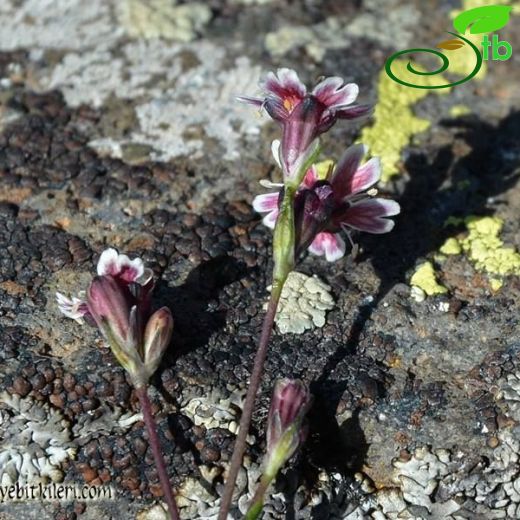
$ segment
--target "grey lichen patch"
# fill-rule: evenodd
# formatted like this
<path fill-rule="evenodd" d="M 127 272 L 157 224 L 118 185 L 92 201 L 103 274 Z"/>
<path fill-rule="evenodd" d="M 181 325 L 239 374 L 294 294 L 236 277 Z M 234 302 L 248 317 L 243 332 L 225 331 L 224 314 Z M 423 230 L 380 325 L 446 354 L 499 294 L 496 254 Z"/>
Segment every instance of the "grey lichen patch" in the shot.
<path fill-rule="evenodd" d="M 475 485 L 475 502 L 482 504 L 480 513 L 486 518 L 518 518 L 520 513 L 520 471 L 519 467 L 520 449 L 520 444 L 518 440 L 518 430 L 503 430 L 498 434 L 499 444 L 493 451 L 493 457 L 489 467 L 484 470 L 484 476 Z"/>
<path fill-rule="evenodd" d="M 142 151 L 146 146 L 151 159 L 168 160 L 174 157 L 195 154 L 203 149 L 206 138 L 214 139 L 222 145 L 225 159 L 237 159 L 240 137 L 258 135 L 260 128 L 268 119 L 251 117 L 251 109 L 236 102 L 235 97 L 241 93 L 253 91 L 260 75 L 260 68 L 252 65 L 247 57 L 238 57 L 231 69 L 225 67 L 226 53 L 222 48 L 208 41 L 195 42 L 188 46 L 157 40 L 138 40 L 122 45 L 116 57 L 104 49 L 94 49 L 79 53 L 69 53 L 41 81 L 43 87 L 62 89 L 68 105 L 75 106 L 85 103 L 100 106 L 115 95 L 135 103 L 136 124 L 125 135 L 106 135 L 93 139 L 91 144 L 95 149 L 118 158 L 125 156 L 125 148 L 137 143 Z M 197 60 L 189 70 L 184 70 L 185 54 L 189 50 Z M 189 136 L 189 129 L 198 126 L 204 129 L 203 135 Z"/>
<path fill-rule="evenodd" d="M 226 463 L 224 467 L 203 465 L 199 466 L 200 476 L 186 478 L 178 489 L 176 496 L 181 518 L 188 520 L 213 519 L 217 517 L 220 504 L 220 494 L 218 490 L 224 469 L 228 467 Z M 236 485 L 236 492 L 239 497 L 237 503 L 238 509 L 242 515 L 246 514 L 248 507 L 256 489 L 261 475 L 261 465 L 252 461 L 246 456 L 239 472 Z M 274 496 L 270 495 L 267 499 L 264 509 L 264 518 L 277 518 L 269 515 Z M 278 502 L 282 503 L 281 497 L 278 497 Z"/>
<path fill-rule="evenodd" d="M 235 99 L 237 95 L 253 91 L 261 74 L 260 66 L 252 66 L 249 58 L 208 40 L 185 42 L 194 38 L 211 17 L 211 9 L 203 2 L 178 4 L 164 0 L 156 0 L 152 3 L 127 0 L 112 3 L 95 0 L 86 4 L 78 0 L 56 2 L 50 10 L 45 2 L 31 2 L 22 6 L 9 0 L 0 7 L 0 23 L 5 29 L 0 36 L 0 51 L 24 48 L 31 48 L 27 66 L 32 88 L 37 91 L 57 89 L 63 93 L 68 104 L 73 107 L 86 104 L 97 108 L 123 99 L 131 116 L 123 136 L 116 124 L 112 132 L 109 127 L 101 129 L 101 134 L 92 136 L 93 146 L 117 157 L 125 157 L 125 148 L 135 144 L 140 147 L 138 160 L 146 160 L 143 150 L 151 150 L 150 159 L 168 160 L 174 157 L 191 155 L 202 150 L 207 140 L 214 140 L 222 146 L 225 159 L 237 159 L 241 138 L 258 135 L 260 128 L 268 119 L 259 120 L 252 117 L 250 107 L 240 106 Z M 114 21 L 112 11 L 118 13 L 125 26 L 135 37 L 129 42 L 123 26 Z M 190 128 L 203 128 L 202 135 L 190 136 Z"/>
<path fill-rule="evenodd" d="M 150 0 L 146 2 L 139 0 L 123 0 L 116 5 L 116 12 L 120 22 L 129 36 L 136 38 L 144 37 L 148 39 L 161 38 L 183 42 L 189 42 L 196 38 L 210 21 L 212 15 L 211 10 L 206 4 L 199 2 L 192 2 L 180 5 L 174 0 Z"/>
<path fill-rule="evenodd" d="M 278 311 L 275 321 L 281 333 L 290 333 L 301 334 L 307 330 L 325 325 L 326 312 L 334 308 L 334 301 L 330 293 L 331 288 L 316 276 L 310 276 L 297 272 L 291 272 L 283 289 Z"/>
<path fill-rule="evenodd" d="M 129 411 L 126 412 L 119 407 L 112 408 L 107 405 L 102 405 L 102 407 L 91 414 L 89 413 L 82 415 L 73 427 L 73 433 L 79 445 L 84 445 L 92 439 L 101 435 L 106 435 L 115 433 L 121 434 L 128 430 L 134 423 L 142 420 L 142 414 Z"/>
<path fill-rule="evenodd" d="M 327 50 L 332 49 L 347 48 L 350 44 L 350 40 L 343 38 L 342 30 L 342 21 L 338 18 L 328 18 L 323 22 L 310 26 L 284 26 L 277 30 L 267 34 L 265 38 L 265 46 L 268 52 L 274 57 L 280 57 L 285 55 L 295 48 L 303 47 L 307 54 L 317 62 L 322 60 Z M 338 38 L 339 33 L 342 37 Z"/>
<path fill-rule="evenodd" d="M 349 16 L 332 16 L 314 25 L 296 26 L 283 26 L 277 30 L 267 34 L 265 38 L 265 47 L 273 57 L 280 57 L 285 55 L 295 48 L 303 48 L 309 56 L 317 62 L 321 61 L 328 50 L 349 48 L 354 38 L 361 37 L 370 39 L 386 46 L 393 47 L 395 43 L 394 35 L 385 29 L 390 25 L 393 29 L 398 28 L 400 44 L 406 44 L 411 40 L 414 28 L 419 20 L 420 12 L 411 5 L 400 5 L 399 0 L 386 0 L 382 2 L 367 2 L 366 10 L 353 18 Z M 382 3 L 387 4 L 386 17 L 380 17 Z"/>
<path fill-rule="evenodd" d="M 386 29 L 391 26 L 393 30 L 397 30 L 399 35 L 399 47 L 406 46 L 411 40 L 413 36 L 413 32 L 420 20 L 421 12 L 412 5 L 408 4 L 404 4 L 398 0 L 369 0 L 364 3 L 365 10 L 344 26 L 345 33 L 355 37 L 361 37 L 370 39 L 376 41 L 385 46 L 390 47 L 395 47 L 395 33 Z M 385 17 L 381 16 L 381 9 L 384 9 Z"/>
<path fill-rule="evenodd" d="M 205 395 L 191 398 L 184 403 L 181 407 L 181 412 L 188 416 L 192 420 L 196 426 L 204 426 L 208 429 L 215 428 L 225 428 L 236 434 L 242 403 L 246 392 L 237 390 L 225 396 L 221 391 L 214 389 Z"/>
<path fill-rule="evenodd" d="M 395 460 L 393 464 L 394 466 L 394 480 L 396 484 L 400 485 L 403 500 L 409 504 L 423 509 L 428 513 L 432 513 L 434 508 L 439 505 L 432 502 L 432 496 L 438 485 L 439 481 L 449 473 L 450 453 L 446 450 L 439 449 L 433 453 L 428 447 L 421 447 L 416 450 L 412 457 L 408 460 Z M 454 502 L 452 511 L 447 511 L 445 506 L 443 512 L 446 515 L 458 509 L 458 505 Z"/>
<path fill-rule="evenodd" d="M 498 389 L 495 398 L 499 406 L 503 411 L 505 415 L 520 423 L 520 376 L 516 373 L 512 373 L 501 379 L 497 383 Z"/>
<path fill-rule="evenodd" d="M 165 507 L 160 504 L 156 504 L 151 507 L 146 508 L 138 512 L 136 516 L 136 520 L 168 520 L 169 516 L 167 512 Z"/>
<path fill-rule="evenodd" d="M 63 475 L 61 468 L 65 461 L 75 457 L 76 451 L 72 442 L 70 426 L 59 411 L 47 405 L 40 404 L 29 398 L 22 398 L 3 392 L 0 396 L 0 437 L 3 441 L 0 450 L 0 484 L 4 485 L 32 483 L 40 483 L 61 482 Z"/>
<path fill-rule="evenodd" d="M 0 34 L 0 49 L 7 50 L 31 48 L 35 58 L 41 49 L 66 49 L 71 50 L 101 46 L 107 47 L 123 33 L 122 29 L 118 30 L 112 23 L 110 13 L 110 3 L 103 0 L 91 0 L 87 2 L 80 0 L 55 0 L 51 2 L 37 1 L 20 2 L 16 0 L 2 0 L 0 8 L 0 24 L 3 28 Z"/>
<path fill-rule="evenodd" d="M 141 131 L 133 136 L 141 143 L 147 143 L 162 152 L 153 158 L 162 160 L 181 155 L 199 155 L 204 146 L 204 138 L 215 138 L 224 148 L 224 159 L 238 159 L 238 152 L 239 136 L 257 136 L 266 119 L 251 117 L 251 110 L 235 102 L 234 97 L 243 92 L 252 91 L 260 75 L 260 68 L 251 65 L 248 58 L 238 58 L 232 69 L 223 70 L 222 66 L 226 53 L 220 48 L 208 42 L 202 42 L 196 51 L 201 63 L 178 78 L 174 91 L 164 93 L 137 106 L 136 111 L 139 120 Z M 204 129 L 204 135 L 185 138 L 196 125 Z M 208 117 L 208 107 L 211 107 L 211 118 Z"/>
<path fill-rule="evenodd" d="M 247 456 L 245 458 L 237 479 L 237 488 L 240 489 L 240 496 L 237 502 L 239 511 L 245 516 L 246 513 L 256 490 L 262 473 L 262 464 L 251 460 Z M 273 515 L 273 502 L 280 502 L 280 498 L 276 496 L 272 488 L 272 494 L 266 498 L 263 510 L 263 517 L 268 519 L 277 517 Z"/>
<path fill-rule="evenodd" d="M 360 508 L 365 511 L 370 510 L 374 511 L 369 517 L 377 520 L 407 518 L 439 518 L 457 520 L 461 518 L 518 518 L 520 511 L 520 470 L 518 465 L 520 453 L 520 444 L 517 438 L 518 432 L 505 429 L 498 433 L 498 445 L 493 451 L 489 462 L 483 459 L 469 459 L 461 452 L 454 455 L 445 449 L 433 450 L 426 446 L 420 447 L 410 456 L 398 459 L 393 462 L 395 488 L 382 488 L 374 493 L 367 490 L 367 494 L 360 502 Z"/>
<path fill-rule="evenodd" d="M 273 3 L 274 0 L 231 0 L 231 3 L 236 4 L 249 6 L 256 5 L 264 5 Z"/>
<path fill-rule="evenodd" d="M 188 477 L 177 491 L 177 502 L 182 518 L 189 520 L 194 520 L 208 518 L 215 518 L 218 513 L 219 500 L 217 498 L 216 494 L 211 492 L 212 484 L 207 482 L 202 482 L 200 478 Z"/>

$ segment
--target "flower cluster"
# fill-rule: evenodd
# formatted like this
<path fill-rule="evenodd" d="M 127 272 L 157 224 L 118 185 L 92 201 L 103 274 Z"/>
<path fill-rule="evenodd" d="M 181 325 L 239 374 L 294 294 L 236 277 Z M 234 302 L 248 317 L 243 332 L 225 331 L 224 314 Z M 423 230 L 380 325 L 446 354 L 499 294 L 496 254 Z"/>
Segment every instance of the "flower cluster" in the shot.
<path fill-rule="evenodd" d="M 277 74 L 270 73 L 261 85 L 265 92 L 264 99 L 241 97 L 242 101 L 264 107 L 271 117 L 282 124 L 282 140 L 273 142 L 273 154 L 284 175 L 284 183 L 279 185 L 266 182 L 267 187 L 281 188 L 280 191 L 257 196 L 253 203 L 255 210 L 266 215 L 263 220 L 265 225 L 274 229 L 279 216 L 285 190 L 291 186 L 297 188 L 293 199 L 294 221 L 294 253 L 296 258 L 307 249 L 313 254 L 325 256 L 328 261 L 334 261 L 345 255 L 346 245 L 339 232 L 345 230 L 350 240 L 350 231 L 355 230 L 377 233 L 386 233 L 393 228 L 394 222 L 387 218 L 398 214 L 400 210 L 398 203 L 392 200 L 374 197 L 378 192 L 372 187 L 379 181 L 381 174 L 380 160 L 373 158 L 362 164 L 366 149 L 364 145 L 355 145 L 348 148 L 335 167 L 320 175 L 314 162 L 317 139 L 321 134 L 330 129 L 337 119 L 354 119 L 369 113 L 367 106 L 350 106 L 358 95 L 358 87 L 354 84 L 344 84 L 340 78 L 335 77 L 324 79 L 309 94 L 294 71 L 287 69 L 280 69 Z"/>
<path fill-rule="evenodd" d="M 86 301 L 76 297 L 69 298 L 60 293 L 56 294 L 58 305 L 62 313 L 66 316 L 80 322 L 84 321 L 98 327 L 119 362 L 130 374 L 137 387 L 145 385 L 148 380 L 158 367 L 163 354 L 170 342 L 173 326 L 173 320 L 169 309 L 164 307 L 151 314 L 151 295 L 154 287 L 153 272 L 145 267 L 141 259 L 130 260 L 128 256 L 119 253 L 114 249 L 107 249 L 101 254 L 97 267 L 97 275 L 92 281 L 88 289 Z"/>
<path fill-rule="evenodd" d="M 344 85 L 342 78 L 336 77 L 327 78 L 320 82 L 309 94 L 306 87 L 299 79 L 297 73 L 293 70 L 285 68 L 280 68 L 276 75 L 271 71 L 260 85 L 266 96 L 262 98 L 242 96 L 239 100 L 265 108 L 271 117 L 282 125 L 283 133 L 281 144 L 281 154 L 284 173 L 289 178 L 293 177 L 296 173 L 292 167 L 317 137 L 331 128 L 338 119 L 354 119 L 367 115 L 370 111 L 370 107 L 364 105 L 350 106 L 356 99 L 359 91 L 358 85 L 352 83 Z"/>
<path fill-rule="evenodd" d="M 345 243 L 338 231 L 343 230 L 350 236 L 350 230 L 356 230 L 379 234 L 393 230 L 394 222 L 386 217 L 397 215 L 400 210 L 398 203 L 392 200 L 373 197 L 377 192 L 372 187 L 379 181 L 381 174 L 379 158 L 373 158 L 361 165 L 362 159 L 366 152 L 365 145 L 355 145 L 348 148 L 334 169 L 330 168 L 320 177 L 316 165 L 312 165 L 307 171 L 295 196 L 296 226 L 301 228 L 300 237 L 304 230 L 313 237 L 307 249 L 315 255 L 324 255 L 328 261 L 335 261 L 345 254 Z M 254 209 L 260 213 L 267 213 L 262 222 L 270 228 L 274 228 L 279 212 L 280 191 L 256 196 L 253 202 Z M 309 218 L 312 214 L 309 203 L 305 204 L 311 197 L 314 201 L 314 213 L 321 211 L 322 217 L 311 222 Z M 298 254 L 307 248 L 305 241 L 301 239 Z"/>

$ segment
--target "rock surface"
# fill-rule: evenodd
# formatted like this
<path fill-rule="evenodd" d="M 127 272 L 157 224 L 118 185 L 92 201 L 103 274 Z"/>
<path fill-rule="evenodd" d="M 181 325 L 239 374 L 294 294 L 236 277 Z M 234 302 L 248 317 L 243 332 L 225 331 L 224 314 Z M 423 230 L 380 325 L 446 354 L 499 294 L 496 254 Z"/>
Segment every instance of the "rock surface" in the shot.
<path fill-rule="evenodd" d="M 126 376 L 94 330 L 60 316 L 54 298 L 56 289 L 72 295 L 85 288 L 105 246 L 143 257 L 159 278 L 155 304 L 170 306 L 176 323 L 172 346 L 153 381 L 152 395 L 172 482 L 182 495 L 182 518 L 214 518 L 269 291 L 271 234 L 250 206 L 262 179 L 278 180 L 269 144 L 279 131 L 272 122 L 233 100 L 237 94 L 256 94 L 259 76 L 280 66 L 294 67 L 309 84 L 321 75 L 337 75 L 360 84 L 360 101 L 377 104 L 375 118 L 364 124 L 339 122 L 323 143 L 327 156 L 336 159 L 347 145 L 364 135 L 386 165 L 388 182 L 379 188 L 399 201 L 403 209 L 390 235 L 356 237 L 361 253 L 333 264 L 309 255 L 298 269 L 329 287 L 335 307 L 325 315 L 325 325 L 293 334 L 274 333 L 244 469 L 239 479 L 242 511 L 255 484 L 264 447 L 263 430 L 272 383 L 278 376 L 299 377 L 310 383 L 314 397 L 308 442 L 280 478 L 267 505 L 264 519 L 518 518 L 520 514 L 520 412 L 519 274 L 514 266 L 520 247 L 520 105 L 519 80 L 520 16 L 499 32 L 514 48 L 510 61 L 490 61 L 480 77 L 440 95 L 431 90 L 418 97 L 392 85 L 382 71 L 389 54 L 413 46 L 434 46 L 450 28 L 454 10 L 478 5 L 474 0 L 407 3 L 401 0 L 363 1 L 212 0 L 208 2 L 115 0 L 3 0 L 0 6 L 0 387 L 0 461 L 10 460 L 13 478 L 24 476 L 39 456 L 50 457 L 49 428 L 55 423 L 58 453 L 48 468 L 70 485 L 111 485 L 117 492 L 112 500 L 56 502 L 0 502 L 1 519 L 159 518 L 160 489 L 134 394 Z M 432 266 L 434 280 L 447 291 L 414 299 L 409 280 L 426 261 Z M 495 235 L 474 237 L 473 218 L 493 217 Z M 20 445 L 30 456 L 22 471 L 13 471 Z M 15 448 L 9 436 L 27 435 Z"/>

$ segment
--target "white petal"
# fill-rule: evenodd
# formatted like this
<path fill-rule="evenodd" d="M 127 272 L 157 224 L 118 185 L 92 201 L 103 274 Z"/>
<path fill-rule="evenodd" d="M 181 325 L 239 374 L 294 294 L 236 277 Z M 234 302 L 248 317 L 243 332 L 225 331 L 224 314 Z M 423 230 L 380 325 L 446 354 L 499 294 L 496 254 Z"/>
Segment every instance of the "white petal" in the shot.
<path fill-rule="evenodd" d="M 329 108 L 337 108 L 349 105 L 354 102 L 358 95 L 359 91 L 358 85 L 354 83 L 343 84 L 343 79 L 339 77 L 329 77 L 322 81 L 313 89 L 312 94 L 316 97 Z"/>
<path fill-rule="evenodd" d="M 144 266 L 143 262 L 140 258 L 136 258 L 132 260 L 126 255 L 120 254 L 117 260 L 118 270 L 117 274 L 121 276 L 125 281 L 129 282 L 133 282 L 140 278 L 144 273 Z"/>
<path fill-rule="evenodd" d="M 275 193 L 271 193 L 263 194 L 256 196 L 253 201 L 253 209 L 259 213 L 264 213 L 273 211 L 278 209 L 278 203 L 279 195 L 276 191 Z"/>
<path fill-rule="evenodd" d="M 326 261 L 333 262 L 343 257 L 345 253 L 346 247 L 345 242 L 339 234 L 333 234 L 334 239 L 331 238 L 329 241 L 325 242 L 325 251 Z"/>
<path fill-rule="evenodd" d="M 101 276 L 109 274 L 115 274 L 118 269 L 118 252 L 112 248 L 108 248 L 102 252 L 97 265 L 97 275 Z"/>
<path fill-rule="evenodd" d="M 274 229 L 279 212 L 278 210 L 274 210 L 269 213 L 264 217 L 262 221 L 265 226 L 271 228 L 269 229 Z"/>
<path fill-rule="evenodd" d="M 75 320 L 80 323 L 83 323 L 83 318 L 87 312 L 81 308 L 85 306 L 85 302 L 75 297 L 70 298 L 56 291 L 56 299 L 60 312 L 67 317 Z"/>
<path fill-rule="evenodd" d="M 314 254 L 320 256 L 325 255 L 327 261 L 331 262 L 335 261 L 344 256 L 346 248 L 345 242 L 339 234 L 331 233 L 326 231 L 317 234 L 309 249 L 309 251 Z"/>
<path fill-rule="evenodd" d="M 272 145 L 271 143 L 271 148 L 273 156 L 277 164 L 281 169 L 282 167 L 280 157 L 280 144 L 281 144 L 280 140 L 273 140 Z"/>

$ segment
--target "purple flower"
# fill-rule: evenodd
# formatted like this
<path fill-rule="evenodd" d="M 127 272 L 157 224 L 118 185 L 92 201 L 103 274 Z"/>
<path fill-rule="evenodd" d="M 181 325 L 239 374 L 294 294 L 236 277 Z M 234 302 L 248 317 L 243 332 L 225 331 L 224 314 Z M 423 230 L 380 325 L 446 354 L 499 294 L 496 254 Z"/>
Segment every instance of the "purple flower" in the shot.
<path fill-rule="evenodd" d="M 102 252 L 97 265 L 97 273 L 99 276 L 110 275 L 123 287 L 127 287 L 134 293 L 139 292 L 142 300 L 146 299 L 145 295 L 149 295 L 153 287 L 153 274 L 151 270 L 144 267 L 143 261 L 139 258 L 132 260 L 126 255 L 120 254 L 113 248 L 108 248 Z M 94 320 L 89 311 L 87 303 L 85 300 L 75 297 L 70 298 L 58 292 L 56 292 L 56 298 L 59 309 L 64 315 L 81 323 L 85 320 L 90 324 L 94 324 Z"/>
<path fill-rule="evenodd" d="M 293 168 L 296 161 L 309 146 L 316 137 L 330 129 L 337 119 L 355 119 L 370 113 L 370 108 L 366 106 L 349 106 L 356 100 L 359 90 L 358 86 L 353 83 L 345 84 L 340 77 L 330 77 L 323 80 L 309 93 L 295 71 L 287 68 L 280 68 L 276 74 L 269 72 L 265 80 L 259 84 L 264 92 L 264 97 L 260 98 L 244 96 L 237 98 L 241 101 L 265 108 L 271 117 L 282 125 L 283 131 L 281 146 L 281 161 L 284 167 L 284 178 L 290 178 L 297 174 Z"/>
<path fill-rule="evenodd" d="M 297 245 L 297 252 L 302 252 L 307 246 L 311 253 L 325 256 L 328 261 L 335 261 L 345 254 L 345 243 L 339 232 L 343 230 L 349 234 L 350 230 L 356 230 L 379 234 L 391 231 L 394 225 L 393 221 L 387 218 L 398 214 L 400 210 L 399 204 L 392 200 L 371 197 L 377 192 L 370 189 L 379 181 L 381 173 L 379 160 L 374 157 L 361 166 L 361 161 L 366 151 L 364 145 L 354 145 L 347 150 L 333 171 L 329 171 L 323 180 L 319 178 L 315 166 L 309 168 L 295 197 L 295 220 L 301 222 L 302 230 L 300 234 L 314 235 L 309 243 L 309 236 Z M 262 223 L 273 229 L 279 212 L 279 192 L 258 195 L 253 202 L 254 209 L 260 213 L 266 213 Z M 299 221 L 297 214 L 303 198 L 309 198 L 308 191 L 315 194 L 315 206 L 314 211 L 320 213 L 321 222 L 313 221 L 313 229 L 305 220 L 309 221 L 309 212 L 304 209 Z M 324 198 L 324 186 L 328 186 L 330 190 Z"/>
<path fill-rule="evenodd" d="M 62 313 L 78 321 L 85 320 L 98 327 L 119 362 L 131 375 L 137 387 L 143 386 L 158 367 L 163 354 L 170 341 L 173 327 L 173 321 L 169 308 L 163 307 L 150 316 L 151 310 L 151 294 L 154 284 L 152 270 L 144 268 L 142 260 L 138 258 L 131 260 L 125 255 L 118 254 L 115 249 L 107 249 L 102 253 L 97 266 L 98 276 L 94 277 L 88 289 L 86 302 L 76 297 L 70 299 L 59 293 L 56 294 L 58 305 Z"/>
<path fill-rule="evenodd" d="M 292 380 L 284 378 L 276 382 L 271 402 L 267 423 L 267 442 L 266 465 L 265 474 L 272 478 L 292 455 L 304 440 L 307 432 L 304 423 L 304 418 L 311 404 L 311 395 L 306 385 L 301 380 Z"/>
<path fill-rule="evenodd" d="M 128 288 L 119 283 L 116 278 L 111 275 L 104 275 L 102 276 L 96 276 L 90 284 L 87 294 L 87 304 L 88 310 L 98 327 L 109 342 L 114 341 L 120 345 L 125 345 L 133 342 L 137 334 L 133 329 L 135 322 L 130 325 L 131 321 L 131 313 L 136 313 L 138 303 L 133 296 Z M 138 347 L 132 344 L 132 348 Z"/>

